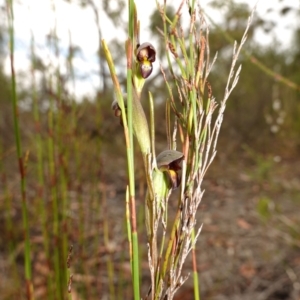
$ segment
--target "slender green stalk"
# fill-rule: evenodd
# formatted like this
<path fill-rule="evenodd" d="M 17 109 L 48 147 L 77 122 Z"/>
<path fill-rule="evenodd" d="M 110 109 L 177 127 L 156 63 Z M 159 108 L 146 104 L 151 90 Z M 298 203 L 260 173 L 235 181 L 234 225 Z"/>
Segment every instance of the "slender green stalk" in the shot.
<path fill-rule="evenodd" d="M 114 64 L 109 50 L 104 40 L 102 42 L 103 49 L 110 71 L 114 85 L 115 93 L 116 94 L 119 106 L 122 112 L 122 120 L 126 145 L 127 160 L 129 180 L 129 196 L 131 224 L 132 258 L 132 279 L 135 299 L 140 299 L 139 284 L 139 262 L 138 245 L 137 226 L 136 217 L 135 194 L 134 171 L 134 164 L 133 144 L 132 138 L 133 136 L 133 126 L 137 126 L 137 122 L 141 119 L 144 123 L 144 114 L 137 95 L 132 89 L 132 46 L 129 39 L 126 46 L 127 54 L 127 64 L 128 68 L 127 83 L 128 96 L 127 103 L 127 109 L 125 110 L 124 102 L 118 79 L 116 75 Z M 149 131 L 146 146 L 142 143 L 145 138 L 145 134 L 142 134 L 141 140 L 138 139 L 143 153 L 150 149 L 150 144 Z M 143 125 L 141 128 L 135 127 L 135 134 L 139 130 L 143 132 Z M 143 115 L 139 114 L 141 111 Z M 130 123 L 131 128 L 128 127 Z"/>
<path fill-rule="evenodd" d="M 66 118 L 64 115 L 63 111 L 59 110 L 58 113 L 58 120 L 57 125 L 58 127 L 57 142 L 59 150 L 59 157 L 58 172 L 59 184 L 57 187 L 59 190 L 59 196 L 61 200 L 61 204 L 58 204 L 58 216 L 60 232 L 58 237 L 59 259 L 61 287 L 62 291 L 61 292 L 64 298 L 66 294 L 68 278 L 67 271 L 65 266 L 65 262 L 67 258 L 68 244 L 67 233 L 68 235 L 68 220 L 66 216 L 68 203 L 67 200 L 67 186 L 68 184 L 67 163 L 69 156 L 69 148 L 65 146 L 66 144 L 63 130 L 68 131 L 69 127 L 69 122 L 67 122 L 67 126 L 64 125 Z M 58 95 L 57 95 L 61 102 L 62 101 L 61 88 L 59 85 L 57 88 Z"/>
<path fill-rule="evenodd" d="M 61 241 L 60 250 L 60 269 L 62 284 L 62 293 L 65 299 L 67 288 L 68 276 L 66 267 L 65 266 L 65 262 L 67 258 L 68 245 L 68 241 L 67 237 L 68 233 L 68 221 L 66 216 L 67 208 L 67 175 L 65 171 L 65 163 L 68 159 L 67 152 L 65 155 L 61 154 L 61 164 L 63 164 L 63 167 L 60 167 L 60 184 L 62 203 L 61 208 L 62 214 L 61 212 L 60 226 L 59 224 L 61 234 L 60 241 Z M 63 138 L 60 142 L 63 143 Z"/>
<path fill-rule="evenodd" d="M 65 298 L 67 287 L 67 277 L 65 263 L 67 256 L 68 247 L 67 244 L 67 225 L 66 220 L 67 198 L 67 185 L 66 162 L 68 159 L 68 152 L 65 141 L 64 130 L 67 132 L 69 127 L 69 121 L 66 126 L 65 124 L 66 119 L 62 108 L 64 104 L 61 81 L 61 72 L 58 65 L 55 72 L 55 79 L 56 83 L 55 92 L 58 110 L 55 116 L 56 120 L 54 129 L 56 133 L 55 147 L 57 152 L 57 162 L 55 166 L 57 178 L 56 187 L 56 216 L 55 218 L 57 223 L 55 227 L 55 233 L 54 233 L 57 245 L 56 244 L 57 257 L 58 271 L 59 273 L 57 278 L 60 282 L 60 291 L 61 299 Z M 54 43 L 56 58 L 59 62 L 59 54 L 58 39 L 56 35 L 56 29 L 55 27 L 54 36 Z"/>
<path fill-rule="evenodd" d="M 154 108 L 154 104 L 153 97 L 150 91 L 149 94 L 149 99 L 150 117 L 150 124 L 151 142 L 151 152 L 154 158 L 155 156 L 156 158 L 155 151 L 155 121 Z"/>
<path fill-rule="evenodd" d="M 96 213 L 97 223 L 99 223 L 98 218 L 102 213 L 102 193 L 98 191 L 99 177 L 94 175 L 94 179 L 92 183 L 93 187 L 94 195 L 94 199 L 96 207 Z M 103 176 L 102 167 L 100 161 L 101 163 L 101 155 L 102 143 L 101 139 L 96 139 L 96 146 L 98 159 L 97 159 L 99 163 L 93 164 L 94 172 L 94 174 L 102 174 L 99 176 Z M 101 128 L 100 127 L 102 123 L 101 110 L 101 103 L 100 99 L 97 99 L 97 103 L 96 104 L 97 106 L 96 111 L 97 109 L 96 120 L 97 128 Z M 95 245 L 94 249 L 97 251 L 99 247 L 100 244 L 102 244 L 102 239 L 101 239 L 99 234 L 96 234 L 97 238 L 95 240 Z M 99 279 L 99 284 L 97 288 L 97 293 L 101 293 L 101 283 Z M 78 149 L 78 154 L 79 152 L 79 147 Z M 100 197 L 100 202 L 99 200 Z"/>
<path fill-rule="evenodd" d="M 65 122 L 65 118 L 63 109 L 64 102 L 60 68 L 58 63 L 55 69 L 54 80 L 54 87 L 52 91 L 52 84 L 50 87 L 53 97 L 52 101 L 55 100 L 57 111 L 52 111 L 52 119 L 50 124 L 52 132 L 51 143 L 52 167 L 51 174 L 55 180 L 52 189 L 53 212 L 54 216 L 53 225 L 54 251 L 54 264 L 56 288 L 57 297 L 61 299 L 65 298 L 67 291 L 67 283 L 68 279 L 65 264 L 67 257 L 68 246 L 67 245 L 67 225 L 65 215 L 67 203 L 67 193 L 66 162 L 68 159 L 68 152 L 66 146 L 64 134 L 63 130 L 68 131 L 69 126 L 69 122 Z M 57 62 L 59 62 L 60 56 L 57 33 L 57 23 L 55 19 L 55 22 L 51 37 L 55 57 Z M 52 6 L 53 13 L 56 13 L 55 3 L 53 1 Z"/>
<path fill-rule="evenodd" d="M 109 239 L 109 227 L 107 211 L 107 206 L 106 195 L 103 195 L 103 226 L 104 244 L 106 248 L 106 251 L 108 251 L 107 265 L 108 279 L 109 292 L 109 296 L 112 300 L 116 299 L 116 295 L 114 279 L 114 269 L 113 260 L 110 252 Z"/>
<path fill-rule="evenodd" d="M 200 300 L 200 285 L 198 273 L 197 266 L 196 246 L 195 241 L 195 230 L 193 230 L 192 233 L 192 241 L 193 245 L 192 250 L 193 271 L 193 276 L 194 294 L 194 300 Z"/>
<path fill-rule="evenodd" d="M 126 189 L 126 193 L 125 197 L 126 201 L 126 224 L 128 240 L 129 248 L 129 254 L 130 260 L 131 272 L 133 272 L 132 269 L 132 264 L 133 266 L 132 259 L 132 238 L 131 231 L 132 233 L 131 226 L 130 208 L 129 193 L 129 189 L 127 185 Z"/>
<path fill-rule="evenodd" d="M 133 0 L 129 0 L 128 19 L 128 28 L 129 38 L 126 45 L 127 67 L 127 113 L 128 125 L 129 143 L 130 144 L 126 145 L 127 151 L 128 175 L 129 177 L 129 195 L 131 210 L 131 224 L 132 246 L 132 275 L 134 298 L 136 300 L 140 300 L 139 279 L 139 254 L 136 215 L 135 192 L 134 160 L 133 135 L 133 98 L 132 81 L 133 75 L 132 70 L 134 45 L 135 45 L 134 29 L 136 17 L 135 5 Z"/>
<path fill-rule="evenodd" d="M 29 227 L 28 212 L 27 207 L 26 184 L 26 178 L 25 167 L 22 153 L 21 144 L 21 140 L 19 120 L 17 91 L 15 71 L 14 60 L 14 21 L 13 4 L 13 0 L 7 0 L 6 3 L 7 13 L 9 25 L 9 34 L 10 56 L 11 77 L 12 99 L 13 114 L 14 124 L 14 131 L 17 153 L 18 162 L 19 166 L 20 182 L 20 187 L 22 202 L 22 216 L 24 232 L 25 246 L 24 250 L 25 266 L 26 291 L 27 299 L 32 300 L 33 298 L 33 288 L 31 266 L 31 251 L 30 246 Z"/>
<path fill-rule="evenodd" d="M 56 298 L 60 299 L 62 297 L 61 292 L 62 291 L 61 287 L 60 272 L 59 249 L 59 230 L 58 199 L 57 182 L 57 178 L 55 165 L 55 153 L 54 130 L 54 100 L 52 96 L 50 99 L 50 105 L 48 113 L 48 160 L 49 166 L 50 188 L 51 200 L 52 204 L 53 226 L 52 230 L 53 234 L 53 238 L 54 248 L 53 258 L 55 277 L 54 276 L 56 289 L 52 292 L 56 294 Z M 50 89 L 52 85 L 52 77 L 51 75 L 49 82 Z"/>
<path fill-rule="evenodd" d="M 131 40 L 129 39 L 126 44 L 127 48 L 127 104 L 127 111 L 126 111 L 128 123 L 128 132 L 129 146 L 127 146 L 128 169 L 129 179 L 129 187 L 130 197 L 136 198 L 135 197 L 135 191 L 134 170 L 134 166 L 133 131 L 133 98 L 132 75 L 132 56 L 133 46 Z"/>
<path fill-rule="evenodd" d="M 45 184 L 44 175 L 43 152 L 43 143 L 41 133 L 41 126 L 39 108 L 37 96 L 36 81 L 35 74 L 36 62 L 35 47 L 35 43 L 33 33 L 31 33 L 31 79 L 32 83 L 31 85 L 33 104 L 33 113 L 35 125 L 35 136 L 37 159 L 37 176 L 38 180 L 37 193 L 37 199 L 39 203 L 39 214 L 41 217 L 42 228 L 44 249 L 48 266 L 50 269 L 50 262 L 51 260 L 49 248 L 49 235 L 47 226 L 48 222 L 47 214 L 47 210 L 45 198 Z M 48 292 L 51 293 L 51 284 L 52 276 L 47 277 L 47 284 Z"/>

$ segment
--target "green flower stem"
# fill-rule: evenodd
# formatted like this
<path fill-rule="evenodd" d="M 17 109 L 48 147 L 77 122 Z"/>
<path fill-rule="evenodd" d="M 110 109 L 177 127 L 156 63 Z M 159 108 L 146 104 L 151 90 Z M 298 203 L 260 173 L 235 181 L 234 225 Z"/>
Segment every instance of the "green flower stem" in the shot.
<path fill-rule="evenodd" d="M 126 112 L 127 116 L 127 120 L 129 140 L 129 146 L 127 154 L 130 156 L 128 156 L 128 160 L 129 166 L 128 164 L 129 180 L 129 188 L 130 194 L 131 196 L 135 196 L 135 192 L 134 171 L 134 158 L 133 131 L 133 97 L 132 74 L 132 54 L 133 50 L 132 47 L 132 43 L 130 39 L 128 39 L 126 43 L 127 68 L 127 110 Z"/>
<path fill-rule="evenodd" d="M 48 139 L 47 143 L 48 151 L 48 157 L 50 181 L 50 190 L 52 206 L 53 222 L 53 226 L 52 230 L 54 247 L 53 254 L 54 271 L 55 285 L 55 289 L 53 292 L 57 298 L 61 297 L 61 280 L 59 254 L 59 212 L 57 184 L 57 181 L 55 167 L 55 150 L 54 133 L 55 129 L 54 122 L 54 100 L 52 96 L 50 99 L 50 105 L 48 113 Z M 52 87 L 52 75 L 49 80 L 49 86 Z"/>
<path fill-rule="evenodd" d="M 139 280 L 140 282 L 139 273 L 139 254 L 137 228 L 136 215 L 135 192 L 134 160 L 133 135 L 133 127 L 134 105 L 134 101 L 132 81 L 132 57 L 133 53 L 132 48 L 132 44 L 129 38 L 126 44 L 127 60 L 127 112 L 124 113 L 125 116 L 127 113 L 128 127 L 128 135 L 127 154 L 128 173 L 129 179 L 129 195 L 131 211 L 131 226 L 132 248 L 132 276 L 134 295 L 134 299 L 136 300 L 140 299 Z"/>
<path fill-rule="evenodd" d="M 39 111 L 38 102 L 38 98 L 36 86 L 35 70 L 36 66 L 35 43 L 33 34 L 31 31 L 31 60 L 32 84 L 31 88 L 32 92 L 33 108 L 33 113 L 35 124 L 35 139 L 36 143 L 37 163 L 37 175 L 38 179 L 37 194 L 39 205 L 39 214 L 41 219 L 42 227 L 44 249 L 48 265 L 50 265 L 51 258 L 50 253 L 50 239 L 48 230 L 47 225 L 48 227 L 47 207 L 45 197 L 45 191 L 44 168 L 43 158 L 44 154 L 43 152 L 44 148 L 42 136 L 41 131 L 41 125 Z M 47 281 L 47 288 L 50 292 L 51 288 L 52 276 L 48 276 Z"/>
<path fill-rule="evenodd" d="M 139 281 L 139 266 L 137 226 L 136 217 L 135 192 L 134 167 L 134 160 L 133 133 L 136 137 L 143 156 L 146 172 L 147 182 L 151 184 L 150 175 L 152 171 L 152 167 L 149 163 L 151 148 L 149 129 L 146 117 L 140 99 L 142 88 L 144 84 L 144 78 L 140 77 L 137 71 L 137 65 L 133 58 L 134 48 L 136 44 L 135 40 L 138 39 L 138 25 L 135 5 L 133 0 L 129 0 L 129 20 L 128 29 L 129 37 L 126 43 L 127 69 L 127 108 L 125 109 L 124 101 L 119 82 L 117 78 L 113 61 L 109 50 L 104 40 L 102 40 L 102 46 L 110 71 L 118 104 L 121 110 L 125 139 L 126 143 L 129 185 L 130 224 L 130 232 L 129 241 L 132 245 L 131 249 L 132 274 L 134 294 L 134 300 L 140 300 Z"/>
<path fill-rule="evenodd" d="M 13 0 L 7 0 L 6 3 L 7 12 L 9 27 L 9 35 L 10 57 L 12 98 L 13 115 L 14 123 L 14 130 L 16 145 L 18 161 L 19 165 L 20 181 L 20 186 L 22 201 L 22 216 L 24 232 L 25 246 L 24 250 L 25 264 L 25 271 L 26 287 L 27 299 L 29 300 L 33 299 L 33 288 L 31 266 L 30 247 L 29 226 L 27 205 L 26 186 L 26 178 L 25 167 L 23 158 L 22 153 L 21 143 L 20 128 L 18 114 L 18 103 L 16 81 L 14 63 L 14 23 L 13 4 Z"/>
<path fill-rule="evenodd" d="M 193 275 L 194 293 L 194 299 L 196 300 L 200 300 L 200 294 L 199 279 L 197 267 L 196 254 L 196 246 L 194 242 L 195 242 L 195 229 L 193 229 L 192 234 L 192 241 L 193 245 L 192 250 L 193 268 Z"/>
<path fill-rule="evenodd" d="M 129 244 L 129 248 L 131 267 L 132 268 L 132 244 L 131 229 L 131 225 L 130 218 L 131 220 L 130 213 L 129 195 L 129 190 L 127 185 L 126 192 L 126 223 L 128 239 Z M 130 270 L 132 271 L 132 269 Z"/>
<path fill-rule="evenodd" d="M 149 129 L 146 117 L 140 101 L 139 93 L 133 88 L 132 83 L 133 74 L 132 73 L 132 44 L 129 39 L 126 44 L 127 60 L 127 109 L 125 110 L 124 102 L 118 79 L 116 75 L 115 69 L 111 55 L 105 41 L 103 39 L 102 44 L 104 52 L 111 74 L 118 103 L 122 113 L 122 119 L 126 144 L 129 180 L 129 195 L 131 211 L 131 226 L 132 256 L 132 262 L 133 280 L 135 299 L 140 299 L 139 292 L 139 274 L 138 251 L 138 243 L 136 223 L 135 198 L 134 169 L 133 140 L 132 135 L 135 134 L 143 156 L 145 164 L 151 148 Z"/>
<path fill-rule="evenodd" d="M 153 159 L 155 156 L 156 158 L 155 151 L 155 125 L 154 108 L 154 103 L 153 98 L 151 92 L 149 92 L 149 98 L 150 116 L 150 127 L 151 145 L 151 151 Z M 155 161 L 155 166 L 153 167 L 156 167 L 156 163 Z"/>

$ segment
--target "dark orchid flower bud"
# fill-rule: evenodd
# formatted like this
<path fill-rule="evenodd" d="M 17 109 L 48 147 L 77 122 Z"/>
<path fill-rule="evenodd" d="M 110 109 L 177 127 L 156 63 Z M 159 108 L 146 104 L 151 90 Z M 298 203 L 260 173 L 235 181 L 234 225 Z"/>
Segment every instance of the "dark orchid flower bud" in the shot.
<path fill-rule="evenodd" d="M 119 117 L 121 127 L 122 126 L 123 126 L 122 116 L 122 112 L 117 100 L 114 100 L 112 103 L 111 107 L 114 112 L 115 117 Z"/>
<path fill-rule="evenodd" d="M 180 164 L 184 157 L 183 153 L 173 150 L 167 150 L 160 153 L 156 158 L 157 166 L 153 171 L 152 177 L 153 187 L 153 195 L 147 189 L 146 200 L 146 210 L 145 214 L 146 218 L 146 227 L 149 240 L 152 238 L 154 225 L 153 220 L 155 220 L 162 210 L 165 211 L 165 205 L 169 195 L 171 191 L 179 187 L 180 183 L 180 178 L 177 171 L 181 169 Z M 155 209 L 152 208 L 155 206 Z"/>
<path fill-rule="evenodd" d="M 115 100 L 113 101 L 111 107 L 113 111 L 114 109 L 115 115 L 116 117 L 120 117 L 122 113 L 117 100 Z"/>
<path fill-rule="evenodd" d="M 173 150 L 168 150 L 161 152 L 157 157 L 157 165 L 158 169 L 162 171 L 166 171 L 168 173 L 170 181 L 171 181 L 172 189 L 176 189 L 180 184 L 180 178 L 178 172 L 181 169 L 180 164 L 184 157 L 183 153 Z"/>
<path fill-rule="evenodd" d="M 156 57 L 156 53 L 155 49 L 152 44 L 151 44 L 147 42 L 142 44 L 137 48 L 137 58 L 138 64 L 139 62 L 141 76 L 145 79 L 149 77 L 152 72 L 153 68 L 152 63 L 155 61 Z"/>
<path fill-rule="evenodd" d="M 151 62 L 151 63 L 155 61 L 156 57 L 156 51 L 152 44 L 147 42 L 142 44 L 137 48 L 137 60 L 140 62 L 147 61 Z"/>

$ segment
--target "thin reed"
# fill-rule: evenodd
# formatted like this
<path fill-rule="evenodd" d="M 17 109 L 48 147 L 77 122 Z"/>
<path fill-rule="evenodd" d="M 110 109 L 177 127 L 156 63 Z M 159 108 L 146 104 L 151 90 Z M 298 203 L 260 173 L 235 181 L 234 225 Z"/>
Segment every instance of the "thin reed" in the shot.
<path fill-rule="evenodd" d="M 18 102 L 14 58 L 14 19 L 13 0 L 7 0 L 6 3 L 7 15 L 9 26 L 9 35 L 10 57 L 11 79 L 12 102 L 14 125 L 14 132 L 17 154 L 17 158 L 19 167 L 20 183 L 20 187 L 22 206 L 22 214 L 25 248 L 24 246 L 25 269 L 26 289 L 27 299 L 31 300 L 33 297 L 32 271 L 31 268 L 31 250 L 29 232 L 28 209 L 27 197 L 26 192 L 26 170 L 25 172 L 26 164 L 26 157 L 22 152 L 22 145 L 21 141 L 19 120 L 18 113 Z"/>

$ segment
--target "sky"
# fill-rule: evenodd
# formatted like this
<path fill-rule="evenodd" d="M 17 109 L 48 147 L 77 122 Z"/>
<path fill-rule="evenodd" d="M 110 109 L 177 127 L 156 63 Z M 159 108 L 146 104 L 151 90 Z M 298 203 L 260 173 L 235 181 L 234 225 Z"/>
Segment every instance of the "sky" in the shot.
<path fill-rule="evenodd" d="M 71 4 L 63 0 L 15 0 L 14 3 L 16 46 L 15 59 L 15 66 L 18 72 L 28 73 L 30 63 L 30 48 L 31 32 L 35 38 L 36 52 L 46 62 L 50 65 L 55 65 L 59 62 L 62 72 L 65 68 L 62 57 L 58 62 L 45 43 L 45 37 L 56 25 L 62 54 L 65 54 L 69 46 L 70 36 L 73 45 L 78 45 L 81 49 L 81 54 L 74 59 L 74 65 L 81 77 L 86 79 L 76 82 L 75 91 L 72 86 L 69 87 L 73 93 L 80 97 L 86 95 L 91 96 L 99 86 L 98 65 L 96 54 L 98 46 L 98 38 L 93 11 L 89 8 L 83 9 L 75 3 Z M 276 30 L 274 33 L 277 39 L 281 41 L 283 47 L 289 47 L 292 37 L 291 35 L 292 31 L 288 26 L 294 26 L 295 22 L 289 18 L 280 18 L 276 12 L 277 8 L 289 5 L 300 9 L 300 0 L 259 0 L 257 4 L 256 12 L 258 16 L 262 17 L 267 20 L 272 20 L 276 22 Z M 100 20 L 100 26 L 102 29 L 103 38 L 109 43 L 112 37 L 125 40 L 124 30 L 116 27 L 112 23 L 99 8 Z M 141 31 L 145 31 L 149 24 L 149 15 L 156 7 L 155 0 L 135 0 L 139 17 L 141 21 Z M 203 10 L 216 20 L 222 19 L 222 12 L 218 11 L 213 11 L 209 6 L 210 0 L 200 0 L 199 2 Z M 272 34 L 266 35 L 261 32 L 258 32 L 256 39 L 265 44 L 271 43 L 274 37 Z M 246 3 L 252 8 L 258 0 L 235 0 L 235 2 L 242 2 Z M 9 73 L 9 57 L 7 56 L 5 60 L 5 70 Z M 182 0 L 169 0 L 175 7 L 179 6 Z M 125 21 L 127 17 L 127 11 L 125 9 L 120 15 Z M 273 6 L 275 10 L 273 13 L 268 12 L 268 9 Z M 5 0 L 0 0 L 0 7 L 4 6 Z M 100 0 L 95 0 L 94 3 L 101 3 Z M 110 0 L 112 4 L 116 2 Z M 1 15 L 5 12 L 1 10 Z M 23 77 L 22 82 L 25 82 Z"/>

